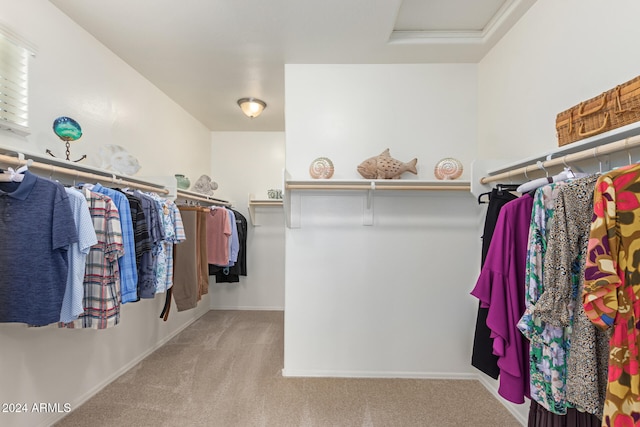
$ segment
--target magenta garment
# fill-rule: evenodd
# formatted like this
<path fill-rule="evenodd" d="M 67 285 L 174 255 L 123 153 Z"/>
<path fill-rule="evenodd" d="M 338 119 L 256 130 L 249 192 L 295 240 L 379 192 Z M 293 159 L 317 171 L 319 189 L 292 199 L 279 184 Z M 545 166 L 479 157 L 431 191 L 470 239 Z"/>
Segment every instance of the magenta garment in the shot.
<path fill-rule="evenodd" d="M 526 261 L 528 245 L 528 236 L 534 198 L 527 194 L 521 197 L 508 203 L 501 209 L 485 262 L 475 287 L 471 294 L 480 300 L 481 307 L 488 308 L 487 323 L 493 339 L 493 353 L 498 356 L 499 378 L 500 383 L 498 393 L 508 401 L 518 404 L 524 403 L 524 397 L 529 397 L 529 343 L 517 328 L 517 324 L 525 310 L 525 293 Z"/>

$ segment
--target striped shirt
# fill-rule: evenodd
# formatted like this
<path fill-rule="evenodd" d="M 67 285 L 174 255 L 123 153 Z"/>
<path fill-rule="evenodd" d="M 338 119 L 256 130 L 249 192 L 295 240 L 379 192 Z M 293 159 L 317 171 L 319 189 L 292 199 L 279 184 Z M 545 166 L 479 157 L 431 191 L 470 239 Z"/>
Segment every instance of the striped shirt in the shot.
<path fill-rule="evenodd" d="M 64 188 L 67 194 L 69 199 L 79 240 L 77 243 L 71 244 L 68 252 L 69 272 L 60 315 L 60 322 L 71 322 L 77 319 L 79 315 L 83 313 L 84 278 L 85 272 L 86 258 L 92 246 L 98 243 L 97 238 L 85 196 L 79 191 L 73 188 Z"/>
<path fill-rule="evenodd" d="M 60 327 L 104 329 L 118 325 L 120 316 L 120 288 L 118 259 L 124 255 L 120 218 L 116 205 L 108 196 L 90 191 L 87 187 L 82 190 L 87 202 L 98 242 L 90 250 L 86 260 L 83 303 L 84 311 L 75 322 L 60 323 Z"/>
<path fill-rule="evenodd" d="M 106 195 L 112 199 L 116 206 L 120 216 L 121 227 L 124 250 L 124 255 L 118 260 L 119 268 L 121 292 L 121 300 L 123 304 L 129 302 L 137 301 L 137 280 L 138 282 L 135 249 L 135 241 L 131 215 L 131 210 L 129 202 L 126 196 L 119 191 L 107 188 L 98 183 L 93 186 L 92 191 Z"/>

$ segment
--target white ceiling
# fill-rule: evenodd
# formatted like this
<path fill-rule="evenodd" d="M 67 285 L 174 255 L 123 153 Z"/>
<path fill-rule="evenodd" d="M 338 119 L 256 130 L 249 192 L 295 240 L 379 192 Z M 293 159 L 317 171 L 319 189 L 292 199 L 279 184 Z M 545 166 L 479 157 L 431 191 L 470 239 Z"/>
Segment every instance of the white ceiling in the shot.
<path fill-rule="evenodd" d="M 536 0 L 181 0 L 49 0 L 57 7 L 168 95 L 212 131 L 284 131 L 284 64 L 449 63 L 478 62 L 529 8 Z M 258 97 L 268 104 L 263 114 L 255 119 L 245 118 L 235 102 L 241 97 Z"/>

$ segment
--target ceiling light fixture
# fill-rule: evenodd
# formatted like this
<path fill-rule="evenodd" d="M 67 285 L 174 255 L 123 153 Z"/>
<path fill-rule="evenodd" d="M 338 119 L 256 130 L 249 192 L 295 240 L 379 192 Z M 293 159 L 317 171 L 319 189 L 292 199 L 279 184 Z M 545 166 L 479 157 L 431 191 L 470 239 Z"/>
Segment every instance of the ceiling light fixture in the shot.
<path fill-rule="evenodd" d="M 237 102 L 240 107 L 245 115 L 250 118 L 254 118 L 259 116 L 267 106 L 265 102 L 259 99 L 255 98 L 240 98 Z"/>

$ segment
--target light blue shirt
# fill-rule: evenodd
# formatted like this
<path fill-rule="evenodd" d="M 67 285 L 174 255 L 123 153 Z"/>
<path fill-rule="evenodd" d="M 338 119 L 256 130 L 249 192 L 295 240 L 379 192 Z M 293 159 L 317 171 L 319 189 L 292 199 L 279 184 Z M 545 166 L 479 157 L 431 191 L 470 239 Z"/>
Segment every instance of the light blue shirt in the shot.
<path fill-rule="evenodd" d="M 230 241 L 230 255 L 229 266 L 233 266 L 237 262 L 239 251 L 239 240 L 236 220 L 234 212 L 230 209 L 227 209 L 228 215 L 229 216 L 232 233 Z"/>
<path fill-rule="evenodd" d="M 123 245 L 125 252 L 123 256 L 118 259 L 120 277 L 121 297 L 121 303 L 134 302 L 138 300 L 137 293 L 137 282 L 138 280 L 134 236 L 130 205 L 126 195 L 116 190 L 106 188 L 98 183 L 91 188 L 92 191 L 106 195 L 110 197 L 116 205 L 119 212 L 121 224 Z"/>
<path fill-rule="evenodd" d="M 91 247 L 98 243 L 93 223 L 85 197 L 82 193 L 75 189 L 71 188 L 65 188 L 69 201 L 78 235 L 78 242 L 71 244 L 68 251 L 69 272 L 68 274 L 65 292 L 62 303 L 60 315 L 60 321 L 66 323 L 76 320 L 84 311 L 83 303 L 84 289 L 85 264 L 87 255 Z"/>

